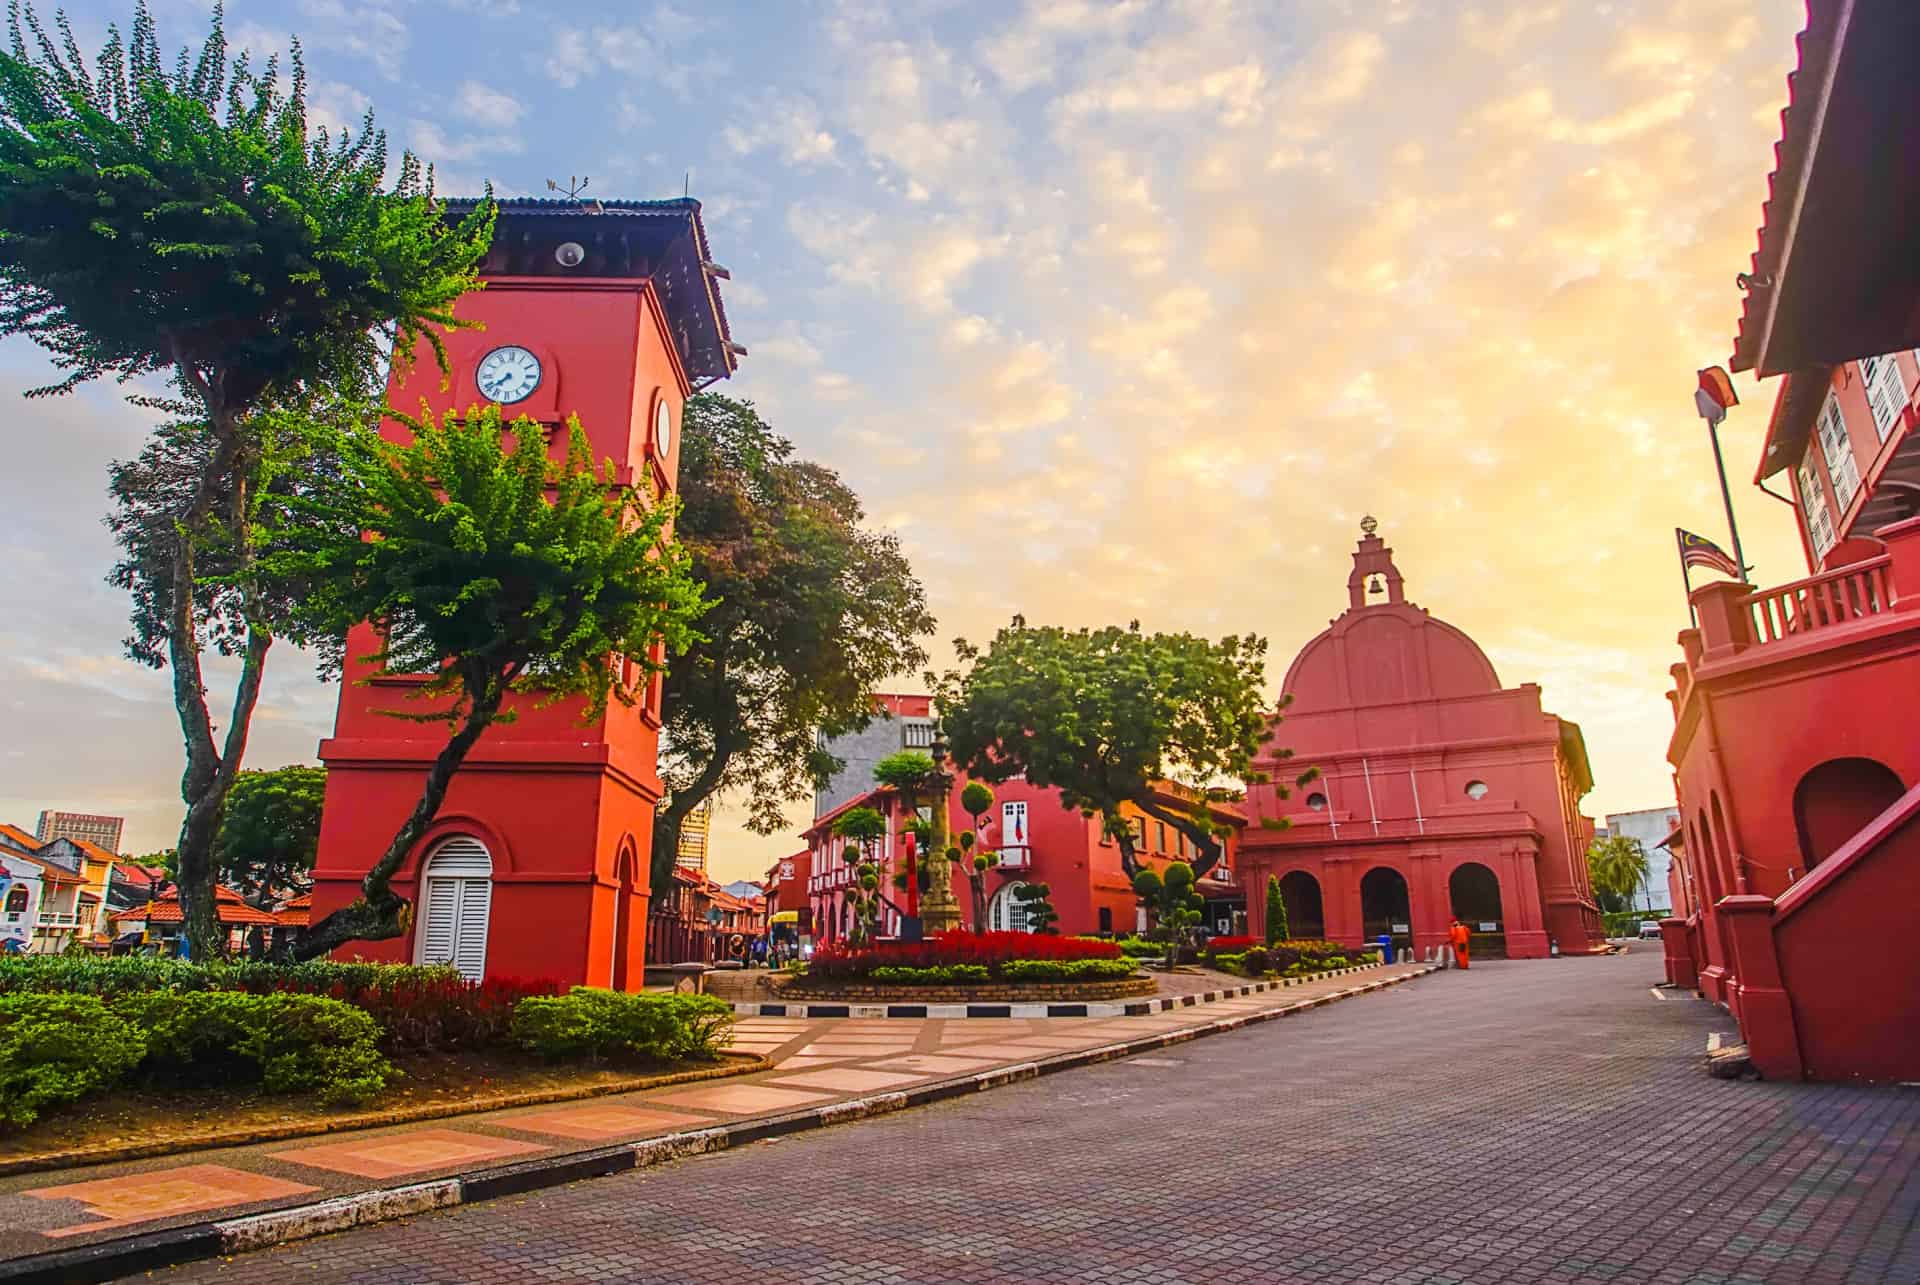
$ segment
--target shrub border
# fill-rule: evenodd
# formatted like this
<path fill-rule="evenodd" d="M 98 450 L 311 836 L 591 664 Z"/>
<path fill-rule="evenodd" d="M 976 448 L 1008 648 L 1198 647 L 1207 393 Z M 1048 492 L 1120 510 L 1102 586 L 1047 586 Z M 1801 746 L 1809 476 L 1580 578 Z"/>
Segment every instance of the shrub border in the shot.
<path fill-rule="evenodd" d="M 971 1018 L 1060 1018 L 1137 1016 L 1319 981 L 1331 977 L 1386 967 L 1378 961 L 1290 978 L 1278 978 L 1192 994 L 1116 1002 L 1004 1001 L 942 1003 L 925 1001 L 833 1002 L 822 992 L 815 1002 L 734 1001 L 736 1016 L 816 1018 L 920 1018 L 949 1020 Z M 1110 985 L 1116 983 L 1032 984 L 1033 986 Z M 1006 990 L 1004 984 L 994 984 L 993 989 Z M 946 988 L 919 988 L 922 992 Z"/>
<path fill-rule="evenodd" d="M 98 1164 L 126 1162 L 219 1147 L 236 1146 L 423 1121 L 484 1112 L 576 1100 L 741 1075 L 775 1068 L 769 1057 L 724 1051 L 720 1056 L 735 1064 L 627 1078 L 598 1084 L 494 1094 L 487 1097 L 334 1115 L 308 1120 L 217 1131 L 186 1138 L 117 1144 L 0 1158 L 0 1177 Z M 5 1264 L 0 1262 L 0 1280 L 6 1279 Z"/>
<path fill-rule="evenodd" d="M 942 1080 L 914 1089 L 884 1093 L 807 1109 L 492 1168 L 450 1178 L 373 1190 L 248 1216 L 203 1222 L 0 1262 L 0 1281 L 60 1285 L 110 1281 L 135 1273 L 248 1251 L 419 1213 L 557 1186 L 586 1178 L 604 1176 L 956 1098 L 1074 1068 L 1119 1059 L 1297 1014 L 1341 999 L 1388 988 L 1440 970 L 1430 965 L 1260 1012 L 1223 1017 L 1212 1022 Z"/>

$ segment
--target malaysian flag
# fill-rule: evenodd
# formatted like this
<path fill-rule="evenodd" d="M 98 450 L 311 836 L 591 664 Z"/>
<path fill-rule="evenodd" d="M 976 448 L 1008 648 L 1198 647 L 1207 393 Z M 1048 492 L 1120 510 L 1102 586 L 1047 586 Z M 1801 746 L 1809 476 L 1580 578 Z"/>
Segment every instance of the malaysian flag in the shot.
<path fill-rule="evenodd" d="M 1738 579 L 1743 578 L 1743 572 L 1733 558 L 1712 541 L 1680 528 L 1675 528 L 1676 540 L 1683 567 L 1704 567 Z"/>

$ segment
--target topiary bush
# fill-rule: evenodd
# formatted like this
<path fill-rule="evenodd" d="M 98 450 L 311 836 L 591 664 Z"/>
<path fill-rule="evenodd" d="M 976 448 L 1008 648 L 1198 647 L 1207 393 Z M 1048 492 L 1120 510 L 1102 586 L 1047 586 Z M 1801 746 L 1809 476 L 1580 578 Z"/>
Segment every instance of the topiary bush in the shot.
<path fill-rule="evenodd" d="M 139 1063 L 146 1050 L 146 1039 L 135 1026 L 112 1012 L 98 997 L 54 994 L 0 995 L 0 1127 L 18 1129 L 32 1123 L 45 1108 L 62 1105 L 111 1086 Z"/>
<path fill-rule="evenodd" d="M 713 995 L 631 994 L 579 986 L 565 995 L 527 998 L 514 1010 L 510 1036 L 524 1049 L 549 1059 L 625 1057 L 661 1061 L 716 1057 L 725 1045 L 734 1017 L 731 1006 Z"/>

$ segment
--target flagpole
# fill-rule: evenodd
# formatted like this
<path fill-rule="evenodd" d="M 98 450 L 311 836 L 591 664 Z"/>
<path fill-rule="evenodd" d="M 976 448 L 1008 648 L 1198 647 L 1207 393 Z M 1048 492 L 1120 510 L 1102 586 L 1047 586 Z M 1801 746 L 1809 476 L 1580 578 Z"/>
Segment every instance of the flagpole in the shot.
<path fill-rule="evenodd" d="M 1718 419 L 1709 419 L 1709 429 L 1723 502 L 1734 549 L 1735 560 L 1739 567 L 1739 577 L 1743 583 L 1750 583 L 1743 551 L 1732 504 L 1717 429 Z"/>

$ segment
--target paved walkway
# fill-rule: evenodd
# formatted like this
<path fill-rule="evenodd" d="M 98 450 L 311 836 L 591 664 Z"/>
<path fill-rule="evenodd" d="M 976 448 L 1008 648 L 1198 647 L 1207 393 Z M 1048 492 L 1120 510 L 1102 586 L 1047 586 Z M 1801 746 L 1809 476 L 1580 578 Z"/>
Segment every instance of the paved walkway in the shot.
<path fill-rule="evenodd" d="M 848 1019 L 744 1018 L 737 1021 L 734 1047 L 769 1056 L 777 1069 L 753 1075 L 578 1101 L 58 1172 L 0 1178 L 0 1278 L 8 1259 L 164 1228 L 252 1213 L 516 1162 L 833 1104 L 878 1093 L 917 1089 L 947 1079 L 1271 1010 L 1419 969 L 1397 967 L 1353 972 L 1282 989 L 1144 1016 L 1101 1019 Z"/>
<path fill-rule="evenodd" d="M 1729 1029 L 1725 1016 L 1691 997 L 1657 1001 L 1647 989 L 1661 971 L 1657 948 L 1609 958 L 1478 965 L 1290 1019 L 871 1121 L 159 1274 L 165 1282 L 521 1282 L 528 1281 L 1028 1282 L 1618 1283 L 1914 1282 L 1920 1274 L 1920 1091 L 1711 1081 L 1699 1069 L 1708 1032 Z"/>

